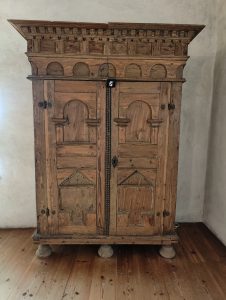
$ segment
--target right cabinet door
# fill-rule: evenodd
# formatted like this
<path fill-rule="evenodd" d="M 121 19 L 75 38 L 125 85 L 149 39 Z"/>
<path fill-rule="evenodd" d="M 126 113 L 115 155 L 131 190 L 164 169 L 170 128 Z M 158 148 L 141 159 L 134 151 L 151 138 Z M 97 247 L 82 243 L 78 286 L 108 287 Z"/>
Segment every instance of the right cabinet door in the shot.
<path fill-rule="evenodd" d="M 110 233 L 118 235 L 148 235 L 161 234 L 163 225 L 163 212 L 165 192 L 166 166 L 166 158 L 168 135 L 168 104 L 170 101 L 170 83 L 164 82 L 118 82 L 116 88 L 112 89 L 112 152 L 111 187 L 111 212 Z"/>

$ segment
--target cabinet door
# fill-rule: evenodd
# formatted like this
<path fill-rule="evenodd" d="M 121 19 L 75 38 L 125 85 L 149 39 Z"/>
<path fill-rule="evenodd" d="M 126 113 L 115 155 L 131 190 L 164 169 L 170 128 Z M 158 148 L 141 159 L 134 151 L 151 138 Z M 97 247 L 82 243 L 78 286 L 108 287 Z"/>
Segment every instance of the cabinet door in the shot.
<path fill-rule="evenodd" d="M 162 213 L 164 205 L 165 181 L 165 162 L 167 139 L 168 113 L 168 105 L 170 94 L 170 84 L 166 83 L 152 82 L 118 82 L 115 89 L 112 89 L 112 156 L 117 166 L 112 166 L 111 183 L 111 218 L 110 233 L 120 235 L 147 235 L 160 234 L 162 231 Z"/>
<path fill-rule="evenodd" d="M 46 116 L 45 121 L 46 154 L 47 170 L 47 192 L 49 212 L 49 231 L 52 235 L 56 233 L 67 234 L 102 234 L 103 230 L 104 192 L 104 156 L 100 153 L 104 151 L 105 143 L 104 135 L 105 129 L 104 119 L 105 109 L 105 88 L 103 83 L 96 82 L 54 81 L 49 80 L 44 82 L 44 94 L 45 98 L 50 104 L 45 111 Z"/>

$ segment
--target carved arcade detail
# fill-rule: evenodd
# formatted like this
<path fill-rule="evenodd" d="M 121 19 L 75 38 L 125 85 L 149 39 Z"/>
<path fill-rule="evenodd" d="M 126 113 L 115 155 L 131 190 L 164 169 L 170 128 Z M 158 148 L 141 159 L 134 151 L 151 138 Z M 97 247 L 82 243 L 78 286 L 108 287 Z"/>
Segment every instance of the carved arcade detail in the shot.
<path fill-rule="evenodd" d="M 188 44 L 199 32 L 202 26 L 155 24 L 147 24 L 109 23 L 100 23 L 98 24 L 86 23 L 52 22 L 38 21 L 9 20 L 14 27 L 28 40 L 28 53 L 61 53 L 77 55 L 82 55 L 86 54 L 93 55 L 110 55 L 149 56 L 186 56 Z"/>
<path fill-rule="evenodd" d="M 103 60 L 97 59 L 87 61 L 86 59 L 80 60 L 72 58 L 69 60 L 58 58 L 58 61 L 50 61 L 50 59 L 39 59 L 36 57 L 31 57 L 30 60 L 32 71 L 32 76 L 44 76 L 48 78 L 70 77 L 70 79 L 74 80 L 78 79 L 82 80 L 86 79 L 97 80 L 109 78 L 120 78 L 133 80 L 162 81 L 170 80 L 179 81 L 183 80 L 183 69 L 185 65 L 185 60 L 183 59 L 179 61 L 174 61 L 170 63 L 168 59 L 164 59 L 161 64 L 156 60 L 136 60 L 136 63 L 130 63 L 126 60 L 118 61 L 115 59 L 108 63 L 102 63 Z"/>
<path fill-rule="evenodd" d="M 157 81 L 184 81 L 183 76 L 183 71 L 187 58 L 188 45 L 195 36 L 205 27 L 201 25 L 189 25 L 126 23 L 85 23 L 63 22 L 34 21 L 22 20 L 8 20 L 21 34 L 27 41 L 27 54 L 32 67 L 32 74 L 31 78 L 38 77 L 46 77 L 51 78 L 68 77 L 72 80 L 82 79 L 98 80 L 108 78 L 118 78 L 134 80 Z"/>

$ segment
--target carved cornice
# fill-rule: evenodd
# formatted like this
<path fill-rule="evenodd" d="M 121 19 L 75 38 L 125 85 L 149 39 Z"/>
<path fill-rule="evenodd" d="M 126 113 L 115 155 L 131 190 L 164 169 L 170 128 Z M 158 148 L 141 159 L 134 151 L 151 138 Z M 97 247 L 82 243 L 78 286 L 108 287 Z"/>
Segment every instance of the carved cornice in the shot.
<path fill-rule="evenodd" d="M 32 53 L 45 54 L 61 54 L 68 55 L 123 56 L 166 57 L 183 57 L 187 56 L 187 48 L 190 41 L 205 27 L 202 25 L 184 25 L 162 24 L 123 23 L 82 23 L 60 22 L 39 21 L 19 20 L 8 20 L 16 29 L 28 42 L 27 50 L 28 54 Z"/>

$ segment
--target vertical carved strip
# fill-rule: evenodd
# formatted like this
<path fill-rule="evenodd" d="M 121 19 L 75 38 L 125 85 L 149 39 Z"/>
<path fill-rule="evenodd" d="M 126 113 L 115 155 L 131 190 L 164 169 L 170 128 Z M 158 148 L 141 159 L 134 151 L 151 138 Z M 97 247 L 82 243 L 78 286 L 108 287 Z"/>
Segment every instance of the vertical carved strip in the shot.
<path fill-rule="evenodd" d="M 156 127 L 152 128 L 151 129 L 151 144 L 157 144 L 158 142 L 158 134 L 159 128 L 154 128 Z"/>
<path fill-rule="evenodd" d="M 157 144 L 158 142 L 159 126 L 155 127 L 154 125 L 153 127 L 153 122 L 154 120 L 158 120 L 159 118 L 159 107 L 157 106 L 152 106 L 152 120 L 153 120 L 151 124 L 150 122 L 151 130 L 151 144 Z"/>
<path fill-rule="evenodd" d="M 110 39 L 106 39 L 104 45 L 104 55 L 110 55 L 110 50 L 111 44 L 109 40 Z"/>
<path fill-rule="evenodd" d="M 33 101 L 34 124 L 35 160 L 35 167 L 36 189 L 37 225 L 37 233 L 44 234 L 48 234 L 48 220 L 46 214 L 44 213 L 46 210 L 48 205 L 47 200 L 47 190 L 46 186 L 47 182 L 46 175 L 46 166 L 45 143 L 45 125 L 44 110 L 39 107 L 38 103 L 43 100 L 43 81 L 39 80 L 32 82 L 33 94 L 34 103 Z"/>
<path fill-rule="evenodd" d="M 169 111 L 169 128 L 168 132 L 169 134 L 168 143 L 166 177 L 166 189 L 164 210 L 170 213 L 169 215 L 164 217 L 164 233 L 170 232 L 174 230 L 174 226 L 176 205 L 177 182 L 178 164 L 179 139 L 179 133 L 180 125 L 179 127 L 180 117 L 181 97 L 182 87 L 182 83 L 178 82 L 174 82 L 176 83 L 172 83 L 171 90 L 171 103 L 175 103 L 175 109 Z"/>
<path fill-rule="evenodd" d="M 56 143 L 59 144 L 63 143 L 63 127 L 61 126 L 56 126 Z"/>
<path fill-rule="evenodd" d="M 159 110 L 159 119 L 165 120 L 164 121 L 159 128 L 158 139 L 158 153 L 159 165 L 157 170 L 156 185 L 156 195 L 155 208 L 155 212 L 163 212 L 165 199 L 165 189 L 166 167 L 166 155 L 167 151 L 168 131 L 169 122 L 168 117 L 168 109 Z M 170 83 L 166 82 L 161 82 L 160 102 L 160 106 L 163 105 L 167 106 L 170 100 Z M 161 213 L 160 216 L 156 216 L 156 232 L 161 234 L 163 230 L 163 218 Z"/>
<path fill-rule="evenodd" d="M 45 139 L 46 153 L 47 175 L 47 188 L 48 206 L 50 213 L 48 220 L 49 226 L 49 234 L 55 234 L 59 232 L 58 224 L 59 220 L 58 215 L 58 211 L 59 205 L 57 180 L 56 161 L 56 134 L 55 125 L 52 121 L 53 116 L 54 112 L 54 80 L 46 80 L 44 83 L 44 100 L 51 102 L 52 106 L 44 110 L 45 116 Z"/>
<path fill-rule="evenodd" d="M 130 39 L 128 42 L 128 55 L 135 55 L 136 53 L 136 44 L 133 39 Z"/>
<path fill-rule="evenodd" d="M 32 49 L 33 51 L 31 52 L 39 53 L 40 51 L 40 39 L 36 39 L 38 38 L 34 39 L 33 40 L 33 45 Z"/>
<path fill-rule="evenodd" d="M 57 41 L 56 44 L 56 53 L 64 53 L 64 41 L 65 40 L 61 39 Z"/>
<path fill-rule="evenodd" d="M 88 48 L 89 48 L 88 45 L 88 41 L 84 38 L 85 39 L 81 41 L 81 54 L 88 54 L 89 53 Z"/>

